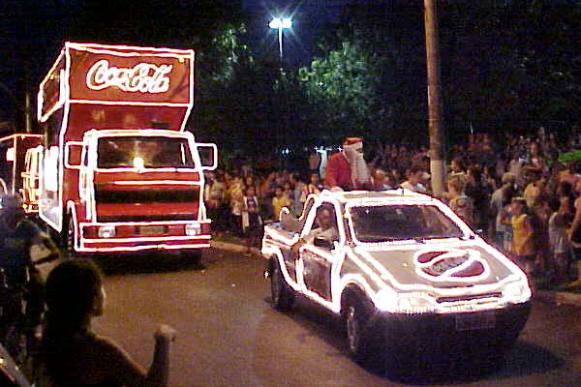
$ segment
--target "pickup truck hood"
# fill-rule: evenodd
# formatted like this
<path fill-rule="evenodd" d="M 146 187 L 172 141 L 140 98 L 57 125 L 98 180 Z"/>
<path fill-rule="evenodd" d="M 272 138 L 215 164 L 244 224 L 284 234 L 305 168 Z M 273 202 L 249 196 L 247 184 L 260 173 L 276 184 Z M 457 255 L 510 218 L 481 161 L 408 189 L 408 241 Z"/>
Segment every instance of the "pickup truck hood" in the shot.
<path fill-rule="evenodd" d="M 424 244 L 420 243 L 382 248 L 368 248 L 360 246 L 354 250 L 371 265 L 383 279 L 391 283 L 396 282 L 401 285 L 425 285 L 437 288 L 446 288 L 477 285 L 478 284 L 495 284 L 516 273 L 518 269 L 513 265 L 498 251 L 482 242 L 474 241 L 429 241 Z"/>

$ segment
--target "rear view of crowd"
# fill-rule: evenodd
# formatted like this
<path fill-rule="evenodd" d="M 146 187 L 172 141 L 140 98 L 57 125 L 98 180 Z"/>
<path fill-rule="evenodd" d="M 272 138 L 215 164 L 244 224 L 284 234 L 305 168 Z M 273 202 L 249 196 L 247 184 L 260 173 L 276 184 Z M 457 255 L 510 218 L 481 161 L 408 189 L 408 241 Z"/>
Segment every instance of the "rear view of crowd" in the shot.
<path fill-rule="evenodd" d="M 488 134 L 471 134 L 466 144 L 452 146 L 449 152 L 447 190 L 441 198 L 471 227 L 512 257 L 529 275 L 537 277 L 546 285 L 555 286 L 565 283 L 574 276 L 575 262 L 581 255 L 581 176 L 577 172 L 577 162 L 559 162 L 559 155 L 580 147 L 581 140 L 575 130 L 567 142 L 559 143 L 554 136 L 540 129 L 536 137 L 517 137 L 509 135 L 502 141 L 495 142 Z M 205 195 L 209 215 L 213 222 L 213 228 L 218 234 L 227 232 L 246 238 L 249 247 L 258 245 L 264 222 L 277 221 L 282 208 L 287 207 L 292 213 L 299 215 L 308 196 L 331 186 L 325 186 L 324 171 L 321 177 L 318 168 L 299 172 L 284 170 L 256 171 L 247 163 L 237 170 L 219 171 L 209 174 Z M 366 189 L 378 191 L 402 188 L 423 193 L 431 193 L 428 148 L 366 142 L 365 149 L 370 181 Z"/>

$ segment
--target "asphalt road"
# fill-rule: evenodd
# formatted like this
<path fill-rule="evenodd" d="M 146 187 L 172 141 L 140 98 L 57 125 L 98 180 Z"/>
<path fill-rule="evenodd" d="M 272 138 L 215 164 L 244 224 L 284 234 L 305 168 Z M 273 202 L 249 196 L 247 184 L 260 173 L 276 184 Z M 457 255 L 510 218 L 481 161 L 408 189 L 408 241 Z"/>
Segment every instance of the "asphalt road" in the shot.
<path fill-rule="evenodd" d="M 179 335 L 172 351 L 171 386 L 381 386 L 419 384 L 430 385 L 435 380 L 418 375 L 405 382 L 361 367 L 346 356 L 343 333 L 335 318 L 301 300 L 292 312 L 285 314 L 272 310 L 269 301 L 269 283 L 263 277 L 263 259 L 219 251 L 210 251 L 204 254 L 203 269 L 186 263 L 178 257 L 138 256 L 126 258 L 112 257 L 102 260 L 100 264 L 106 272 L 107 307 L 104 316 L 94 322 L 95 330 L 116 340 L 138 361 L 149 366 L 153 349 L 153 333 L 158 323 L 167 323 L 178 329 Z M 443 379 L 435 379 L 436 384 L 499 386 L 581 386 L 581 339 L 580 310 L 573 307 L 535 303 L 528 323 L 514 349 L 507 354 L 504 366 L 495 372 L 468 378 L 448 375 Z"/>

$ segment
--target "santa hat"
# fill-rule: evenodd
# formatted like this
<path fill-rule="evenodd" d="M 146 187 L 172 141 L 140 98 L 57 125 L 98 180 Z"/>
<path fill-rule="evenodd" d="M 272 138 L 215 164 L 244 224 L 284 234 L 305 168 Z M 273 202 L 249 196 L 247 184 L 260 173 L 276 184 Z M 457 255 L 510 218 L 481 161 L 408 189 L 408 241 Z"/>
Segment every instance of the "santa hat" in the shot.
<path fill-rule="evenodd" d="M 348 137 L 344 139 L 343 145 L 353 145 L 364 142 L 362 141 L 364 140 L 360 137 Z"/>

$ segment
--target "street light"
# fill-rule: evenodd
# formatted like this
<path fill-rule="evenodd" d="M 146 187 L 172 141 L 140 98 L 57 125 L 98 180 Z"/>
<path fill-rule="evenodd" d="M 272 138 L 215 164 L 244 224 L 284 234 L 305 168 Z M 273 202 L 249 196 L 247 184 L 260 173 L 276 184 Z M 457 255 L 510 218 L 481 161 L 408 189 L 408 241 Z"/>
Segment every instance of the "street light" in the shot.
<path fill-rule="evenodd" d="M 289 18 L 274 18 L 270 21 L 269 26 L 272 29 L 277 29 L 278 31 L 279 47 L 279 51 L 281 62 L 283 57 L 283 30 L 292 28 L 292 20 Z"/>

